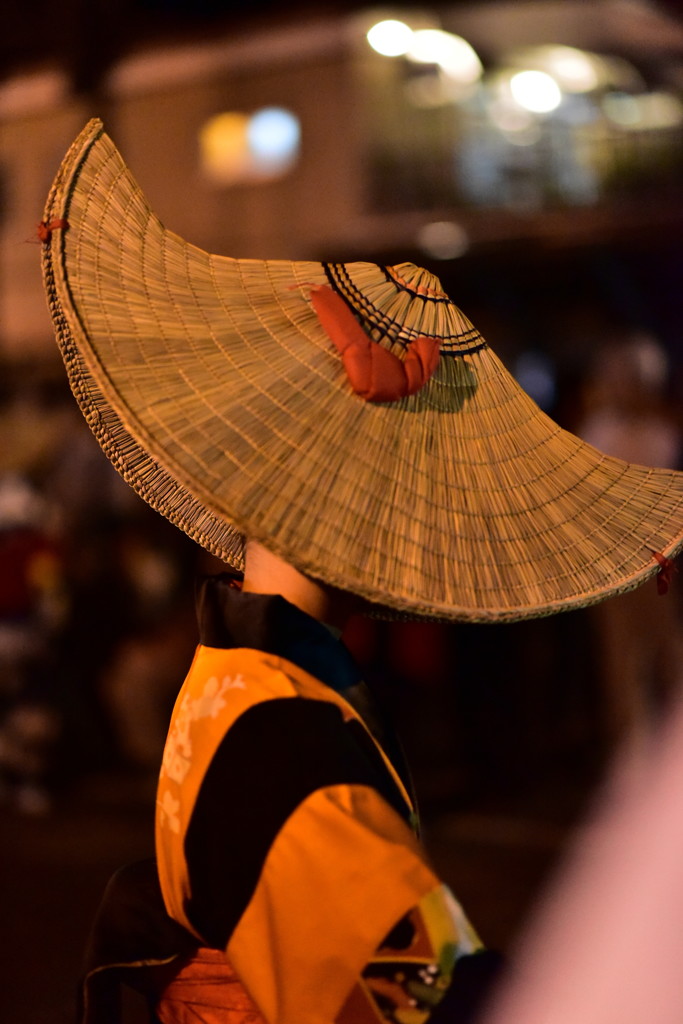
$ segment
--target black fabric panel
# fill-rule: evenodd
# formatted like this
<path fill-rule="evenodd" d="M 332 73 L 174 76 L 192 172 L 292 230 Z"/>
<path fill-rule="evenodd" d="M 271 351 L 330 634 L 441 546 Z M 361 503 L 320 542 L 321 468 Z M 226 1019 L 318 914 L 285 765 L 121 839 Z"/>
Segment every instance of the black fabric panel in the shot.
<path fill-rule="evenodd" d="M 457 960 L 450 985 L 443 999 L 429 1017 L 429 1024 L 484 1024 L 483 1014 L 496 986 L 500 981 L 506 965 L 503 956 L 496 951 L 486 950 L 461 957 Z"/>
<path fill-rule="evenodd" d="M 157 960 L 187 952 L 196 946 L 196 940 L 180 925 L 169 917 L 165 908 L 158 878 L 155 859 L 149 858 L 125 866 L 117 870 L 108 883 L 95 919 L 87 946 L 84 967 L 86 972 L 111 964 L 127 964 L 142 960 Z"/>
<path fill-rule="evenodd" d="M 198 585 L 196 597 L 200 642 L 208 647 L 225 648 L 242 647 L 266 652 L 289 660 L 343 696 L 358 713 L 388 756 L 416 806 L 414 787 L 402 748 L 387 710 L 362 680 L 359 668 L 342 642 L 334 638 L 330 630 L 280 596 L 241 592 L 230 585 L 234 577 L 223 573 L 203 578 Z"/>
<path fill-rule="evenodd" d="M 364 682 L 345 689 L 341 695 L 357 713 L 364 724 L 387 756 L 389 761 L 401 780 L 406 791 L 410 797 L 413 807 L 417 810 L 417 797 L 413 781 L 402 745 L 396 733 L 388 710 L 376 697 Z"/>
<path fill-rule="evenodd" d="M 220 574 L 202 579 L 196 594 L 197 614 L 201 643 L 208 647 L 227 648 L 242 647 L 264 651 L 291 661 L 338 692 L 361 681 L 360 671 L 348 651 L 326 626 L 311 617 L 281 596 L 237 591 L 231 587 L 228 576 Z"/>
<path fill-rule="evenodd" d="M 196 939 L 166 914 L 158 879 L 155 860 L 151 858 L 119 869 L 108 883 L 89 938 L 84 967 L 84 979 L 79 991 L 79 1005 L 77 1019 L 81 1024 L 123 1024 L 120 987 L 124 983 L 143 992 L 155 969 L 139 964 L 143 962 L 161 962 L 189 954 L 197 947 Z"/>
<path fill-rule="evenodd" d="M 255 890 L 259 874 L 272 843 L 285 821 L 305 798 L 320 788 L 343 784 L 373 786 L 405 820 L 410 811 L 370 737 L 356 720 L 345 724 L 339 707 L 326 702 L 294 697 L 265 701 L 247 710 L 226 734 L 205 776 L 186 834 L 185 851 L 192 896 L 190 907 L 186 907 L 188 918 L 211 946 L 224 948 Z"/>

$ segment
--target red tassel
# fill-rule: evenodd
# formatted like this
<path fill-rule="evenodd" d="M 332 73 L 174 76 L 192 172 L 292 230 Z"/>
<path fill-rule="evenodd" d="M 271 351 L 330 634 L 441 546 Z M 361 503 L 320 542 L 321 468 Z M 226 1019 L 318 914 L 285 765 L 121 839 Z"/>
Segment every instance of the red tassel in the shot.
<path fill-rule="evenodd" d="M 678 570 L 673 560 L 666 557 L 661 553 L 657 551 L 652 551 L 653 556 L 659 564 L 660 568 L 656 578 L 657 584 L 657 590 L 659 595 L 665 595 L 668 591 L 673 579 L 673 576 Z"/>
<path fill-rule="evenodd" d="M 58 229 L 68 230 L 69 224 L 66 219 L 54 219 L 49 222 L 43 221 L 40 222 L 37 229 L 38 238 L 41 242 L 46 243 L 50 242 L 52 231 Z"/>
<path fill-rule="evenodd" d="M 439 339 L 422 335 L 412 342 L 404 360 L 375 342 L 365 332 L 343 299 L 325 284 L 311 287 L 311 302 L 322 326 L 341 355 L 344 367 L 354 392 L 370 402 L 390 402 L 417 393 L 434 373 L 439 360 Z"/>

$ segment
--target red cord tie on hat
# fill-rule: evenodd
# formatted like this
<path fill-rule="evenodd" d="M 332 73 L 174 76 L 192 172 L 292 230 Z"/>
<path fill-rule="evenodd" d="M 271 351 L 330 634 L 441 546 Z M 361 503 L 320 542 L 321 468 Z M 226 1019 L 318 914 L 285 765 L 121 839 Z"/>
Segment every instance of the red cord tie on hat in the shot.
<path fill-rule="evenodd" d="M 417 393 L 434 373 L 439 360 L 439 339 L 421 335 L 411 343 L 404 360 L 371 339 L 358 322 L 344 300 L 327 285 L 312 286 L 310 293 L 311 302 L 321 324 L 342 357 L 344 367 L 354 392 L 370 402 L 390 402 Z"/>
<path fill-rule="evenodd" d="M 660 568 L 656 578 L 658 594 L 665 595 L 668 591 L 673 579 L 673 576 L 678 570 L 673 560 L 666 557 L 661 553 L 657 551 L 652 551 L 653 556 L 659 564 Z"/>
<path fill-rule="evenodd" d="M 52 230 L 59 229 L 67 230 L 69 226 L 67 219 L 54 219 L 49 222 L 45 221 L 40 222 L 37 229 L 38 239 L 42 242 L 46 243 L 50 241 Z"/>

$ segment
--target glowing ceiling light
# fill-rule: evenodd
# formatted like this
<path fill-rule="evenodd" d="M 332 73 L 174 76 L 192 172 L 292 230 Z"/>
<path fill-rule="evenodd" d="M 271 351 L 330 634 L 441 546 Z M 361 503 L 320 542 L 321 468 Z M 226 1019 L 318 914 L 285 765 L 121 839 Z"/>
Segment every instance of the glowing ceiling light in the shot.
<path fill-rule="evenodd" d="M 422 29 L 414 32 L 407 55 L 410 59 L 419 63 L 431 63 L 438 64 L 448 76 L 459 82 L 468 83 L 476 81 L 482 74 L 482 66 L 478 56 L 472 46 L 461 37 L 439 29 Z"/>
<path fill-rule="evenodd" d="M 381 55 L 392 57 L 405 54 L 411 46 L 413 31 L 409 26 L 399 20 L 388 19 L 377 23 L 368 30 L 366 37 L 371 47 Z"/>
<path fill-rule="evenodd" d="M 606 68 L 604 59 L 598 55 L 573 47 L 562 45 L 543 45 L 529 47 L 514 51 L 510 55 L 511 63 L 521 69 L 541 71 L 552 76 L 564 91 L 572 93 L 591 92 L 606 82 Z"/>
<path fill-rule="evenodd" d="M 547 54 L 547 70 L 566 91 L 578 93 L 593 91 L 600 83 L 600 76 L 596 59 L 591 55 L 573 47 L 561 46 L 548 47 Z"/>
<path fill-rule="evenodd" d="M 528 70 L 515 73 L 510 80 L 510 91 L 516 103 L 523 108 L 534 113 L 548 113 L 557 108 L 562 100 L 562 93 L 558 84 L 552 76 L 544 72 Z"/>
<path fill-rule="evenodd" d="M 449 34 L 439 29 L 424 29 L 414 32 L 408 52 L 409 58 L 417 62 L 426 63 L 441 63 L 441 59 L 448 54 L 449 42 Z"/>

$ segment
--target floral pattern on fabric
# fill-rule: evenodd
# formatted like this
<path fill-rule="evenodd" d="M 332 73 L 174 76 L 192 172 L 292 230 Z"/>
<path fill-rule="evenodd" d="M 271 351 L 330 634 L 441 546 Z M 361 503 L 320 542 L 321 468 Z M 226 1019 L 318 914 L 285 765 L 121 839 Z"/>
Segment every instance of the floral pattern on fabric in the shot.
<path fill-rule="evenodd" d="M 166 742 L 161 772 L 180 784 L 184 781 L 190 766 L 192 754 L 191 725 L 203 718 L 216 719 L 226 705 L 225 695 L 228 690 L 234 688 L 245 689 L 245 684 L 240 674 L 234 678 L 227 676 L 220 682 L 214 675 L 208 679 L 200 696 L 193 699 L 189 693 L 184 698 L 176 715 Z"/>
<path fill-rule="evenodd" d="M 220 679 L 214 675 L 208 678 L 198 696 L 193 698 L 188 691 L 175 713 L 165 746 L 160 775 L 160 786 L 158 804 L 162 823 L 177 834 L 180 830 L 179 803 L 168 789 L 162 791 L 161 785 L 165 778 L 181 786 L 190 770 L 193 749 L 192 728 L 194 723 L 206 718 L 217 719 L 226 706 L 226 695 L 231 689 L 245 690 L 247 685 L 240 673 L 234 676 L 227 675 Z"/>

